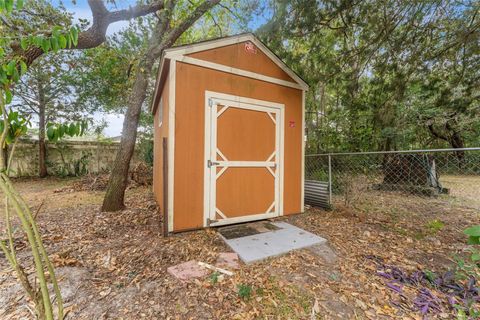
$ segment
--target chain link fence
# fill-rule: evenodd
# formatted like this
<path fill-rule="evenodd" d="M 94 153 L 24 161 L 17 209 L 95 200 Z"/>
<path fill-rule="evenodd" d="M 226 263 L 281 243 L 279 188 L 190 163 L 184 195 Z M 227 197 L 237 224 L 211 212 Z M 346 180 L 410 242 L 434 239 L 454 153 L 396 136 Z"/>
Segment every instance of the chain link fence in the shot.
<path fill-rule="evenodd" d="M 480 148 L 420 150 L 383 152 L 341 153 L 306 155 L 305 160 L 306 198 L 304 203 L 326 207 L 330 205 L 343 205 L 356 208 L 364 208 L 379 201 L 383 201 L 383 205 L 388 205 L 388 201 L 399 201 L 406 200 L 427 205 L 433 199 L 455 197 L 480 208 Z M 320 194 L 310 186 L 317 184 L 327 186 L 327 191 Z"/>

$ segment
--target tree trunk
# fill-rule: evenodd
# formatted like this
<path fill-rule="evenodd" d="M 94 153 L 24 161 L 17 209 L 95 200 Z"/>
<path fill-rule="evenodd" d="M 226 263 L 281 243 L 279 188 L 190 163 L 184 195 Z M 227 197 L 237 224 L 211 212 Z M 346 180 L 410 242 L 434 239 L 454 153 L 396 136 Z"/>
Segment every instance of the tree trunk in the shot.
<path fill-rule="evenodd" d="M 465 147 L 463 138 L 459 132 L 455 131 L 456 132 L 453 132 L 449 140 L 451 147 L 457 149 L 461 149 Z M 465 158 L 465 152 L 462 150 L 458 151 L 455 152 L 455 153 L 459 162 L 459 167 L 463 166 Z"/>
<path fill-rule="evenodd" d="M 38 81 L 38 95 L 39 109 L 38 107 L 39 113 L 39 133 L 38 137 L 39 141 L 39 176 L 43 178 L 47 176 L 46 157 L 45 131 L 46 127 L 45 110 L 46 109 L 45 102 L 45 94 L 43 84 L 40 78 Z"/>
<path fill-rule="evenodd" d="M 1 160 L 0 170 L 3 170 L 7 168 L 8 162 L 8 145 L 5 144 L 5 146 L 1 148 L 0 153 L 1 151 L 0 162 Z"/>
<path fill-rule="evenodd" d="M 149 78 L 152 73 L 152 68 L 155 61 L 161 54 L 165 48 L 172 46 L 179 37 L 201 17 L 214 6 L 220 2 L 220 0 L 206 0 L 200 5 L 187 17 L 174 28 L 170 30 L 170 21 L 175 3 L 174 1 L 166 2 L 168 5 L 166 9 L 162 11 L 149 43 L 149 47 L 139 66 L 138 67 L 132 92 L 129 97 L 128 108 L 124 118 L 121 142 L 109 180 L 105 196 L 102 207 L 102 211 L 116 211 L 124 208 L 124 194 L 127 186 L 130 161 L 133 155 L 135 146 L 139 118 L 142 106 L 146 97 L 146 92 Z"/>
<path fill-rule="evenodd" d="M 445 128 L 446 133 L 443 133 L 436 130 L 432 122 L 427 125 L 429 130 L 433 137 L 443 140 L 449 143 L 451 147 L 456 149 L 460 149 L 465 147 L 464 140 L 461 134 L 455 127 L 455 122 L 452 126 L 450 120 L 445 123 Z M 465 156 L 464 151 L 456 151 L 455 153 L 459 162 L 459 166 L 462 166 Z"/>
<path fill-rule="evenodd" d="M 133 89 L 129 99 L 129 107 L 125 115 L 122 131 L 122 136 L 119 149 L 116 156 L 113 169 L 111 173 L 102 207 L 102 211 L 116 211 L 124 208 L 124 194 L 127 186 L 130 161 L 133 155 L 136 141 L 138 123 L 143 103 L 146 97 L 146 92 L 148 84 L 148 77 L 150 76 L 154 60 L 148 57 L 138 68 Z"/>

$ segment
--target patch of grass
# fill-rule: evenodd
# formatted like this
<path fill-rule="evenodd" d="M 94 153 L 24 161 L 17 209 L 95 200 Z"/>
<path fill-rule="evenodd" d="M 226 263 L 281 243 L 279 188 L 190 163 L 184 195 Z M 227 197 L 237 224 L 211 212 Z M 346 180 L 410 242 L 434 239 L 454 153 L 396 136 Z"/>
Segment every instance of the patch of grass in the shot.
<path fill-rule="evenodd" d="M 415 232 L 413 235 L 414 239 L 419 240 L 423 240 L 425 237 L 425 233 L 420 231 L 419 232 Z"/>
<path fill-rule="evenodd" d="M 220 274 L 220 273 L 216 271 L 212 273 L 209 277 L 210 280 L 212 284 L 214 284 L 218 283 Z"/>
<path fill-rule="evenodd" d="M 433 234 L 435 234 L 444 228 L 445 226 L 444 222 L 440 221 L 442 220 L 435 219 L 430 221 L 426 224 L 426 227 L 428 231 L 428 233 Z"/>
<path fill-rule="evenodd" d="M 265 313 L 275 315 L 275 319 L 305 319 L 311 312 L 313 297 L 298 287 L 293 285 L 280 285 L 275 277 L 271 277 L 267 286 L 269 288 L 265 289 L 265 295 L 270 297 L 270 299 L 266 299 L 263 305 Z"/>
<path fill-rule="evenodd" d="M 433 283 L 437 277 L 437 275 L 432 271 L 427 269 L 427 270 L 424 271 L 424 273 L 427 279 L 430 283 Z"/>
<path fill-rule="evenodd" d="M 287 285 L 281 288 L 276 281 L 272 278 L 272 286 L 271 291 L 274 295 L 274 299 L 276 302 L 275 310 L 275 314 L 281 319 L 303 319 L 302 313 L 303 311 L 304 315 L 309 314 L 311 310 L 313 297 L 308 294 L 304 291 L 297 287 L 293 285 Z"/>
<path fill-rule="evenodd" d="M 237 285 L 238 292 L 237 292 L 239 297 L 244 300 L 248 300 L 251 298 L 252 292 L 253 290 L 251 286 L 246 284 L 241 284 Z"/>

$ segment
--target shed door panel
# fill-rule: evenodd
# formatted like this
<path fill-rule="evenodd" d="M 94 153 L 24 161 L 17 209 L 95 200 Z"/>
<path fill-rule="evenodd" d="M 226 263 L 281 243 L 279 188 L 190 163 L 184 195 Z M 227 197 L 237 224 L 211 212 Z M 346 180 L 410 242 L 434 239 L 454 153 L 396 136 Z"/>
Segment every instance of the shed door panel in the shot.
<path fill-rule="evenodd" d="M 275 200 L 274 187 L 275 189 L 275 179 L 267 169 L 259 167 L 246 167 L 242 168 L 236 167 L 232 167 L 227 170 L 217 179 L 216 198 L 217 200 L 216 207 L 223 212 L 227 218 L 237 217 L 249 215 L 266 213 Z M 217 220 L 223 218 L 217 214 Z"/>
<path fill-rule="evenodd" d="M 247 161 L 251 160 L 264 161 L 275 151 L 275 124 L 266 112 L 230 107 L 217 117 L 217 148 L 229 159 L 237 161 Z"/>
<path fill-rule="evenodd" d="M 210 168 L 210 204 L 209 209 L 210 225 L 218 225 L 279 216 L 279 180 L 280 110 L 273 108 L 219 100 L 209 101 L 210 103 L 210 160 L 208 164 Z"/>

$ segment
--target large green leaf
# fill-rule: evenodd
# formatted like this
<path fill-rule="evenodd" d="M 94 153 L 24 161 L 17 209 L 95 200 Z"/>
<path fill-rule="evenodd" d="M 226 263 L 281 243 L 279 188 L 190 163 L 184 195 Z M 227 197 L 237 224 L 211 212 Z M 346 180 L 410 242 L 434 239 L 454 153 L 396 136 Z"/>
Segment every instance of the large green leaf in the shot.
<path fill-rule="evenodd" d="M 68 131 L 68 133 L 70 136 L 74 136 L 76 131 L 76 127 L 74 123 L 70 123 Z"/>
<path fill-rule="evenodd" d="M 28 39 L 26 38 L 22 38 L 20 41 L 21 48 L 24 50 L 26 50 L 28 46 Z"/>
<path fill-rule="evenodd" d="M 60 47 L 61 49 L 62 47 L 62 49 L 67 47 L 67 41 L 65 36 L 61 35 L 59 35 L 58 38 L 58 43 Z"/>
<path fill-rule="evenodd" d="M 10 13 L 11 12 L 13 8 L 13 4 L 14 0 L 5 0 L 5 7 L 6 11 Z"/>
<path fill-rule="evenodd" d="M 78 42 L 78 29 L 76 27 L 72 27 L 70 30 L 71 39 L 74 46 L 76 46 Z"/>
<path fill-rule="evenodd" d="M 5 92 L 5 102 L 6 104 L 10 104 L 12 100 L 12 95 L 11 91 L 7 89 Z"/>
<path fill-rule="evenodd" d="M 12 60 L 8 63 L 7 68 L 7 75 L 12 76 L 14 72 L 16 67 L 16 64 L 15 60 Z"/>
<path fill-rule="evenodd" d="M 27 71 L 27 66 L 25 62 L 24 61 L 20 61 L 20 65 L 21 75 L 25 74 Z"/>
<path fill-rule="evenodd" d="M 41 47 L 44 52 L 48 52 L 49 51 L 51 47 L 51 43 L 49 39 L 42 39 Z"/>
<path fill-rule="evenodd" d="M 56 37 L 52 37 L 50 40 L 52 50 L 55 52 L 57 52 L 58 51 L 60 47 L 59 46 L 58 39 Z"/>
<path fill-rule="evenodd" d="M 59 132 L 59 136 L 62 137 L 64 135 L 65 131 L 65 126 L 63 125 L 59 125 L 58 128 Z"/>
<path fill-rule="evenodd" d="M 480 237 L 476 236 L 469 236 L 467 243 L 467 244 L 472 245 L 479 245 L 480 243 Z"/>
<path fill-rule="evenodd" d="M 464 230 L 464 233 L 467 235 L 476 237 L 480 237 L 480 225 L 476 225 L 468 228 Z"/>
<path fill-rule="evenodd" d="M 55 130 L 53 126 L 51 126 L 47 128 L 47 136 L 48 140 L 51 140 L 51 142 L 54 138 Z"/>

